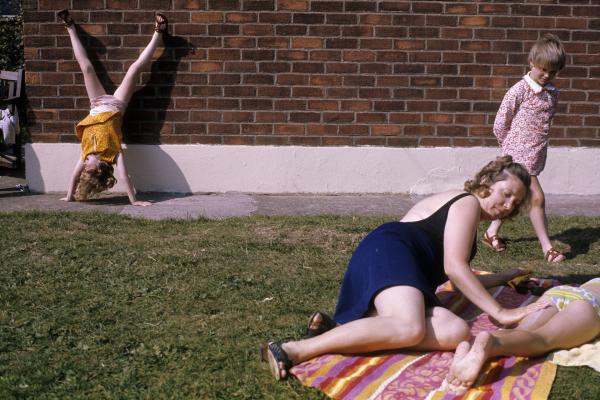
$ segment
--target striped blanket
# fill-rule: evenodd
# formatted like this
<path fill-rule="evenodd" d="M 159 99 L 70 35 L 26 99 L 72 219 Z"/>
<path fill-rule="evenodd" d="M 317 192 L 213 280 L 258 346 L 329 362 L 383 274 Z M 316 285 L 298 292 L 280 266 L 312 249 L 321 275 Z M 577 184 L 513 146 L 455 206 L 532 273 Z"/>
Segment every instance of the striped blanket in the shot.
<path fill-rule="evenodd" d="M 350 355 L 324 355 L 295 366 L 291 371 L 304 385 L 317 388 L 332 398 L 341 400 L 364 399 L 392 400 L 397 399 L 422 399 L 433 400 L 456 398 L 453 395 L 437 390 L 446 375 L 453 356 L 453 352 L 431 352 L 427 353 L 403 351 L 393 351 L 374 354 Z M 487 363 L 473 389 L 458 398 L 471 399 L 546 399 L 550 391 L 557 367 L 541 358 L 530 359 L 519 357 L 499 358 Z M 498 329 L 485 314 L 458 293 L 447 283 L 438 289 L 438 296 L 449 309 L 469 322 L 473 336 L 483 330 L 494 330 Z M 505 307 L 515 307 L 528 304 L 538 298 L 527 294 L 520 294 L 508 287 L 503 286 L 489 289 L 492 296 Z M 549 282 L 541 282 L 546 286 Z"/>

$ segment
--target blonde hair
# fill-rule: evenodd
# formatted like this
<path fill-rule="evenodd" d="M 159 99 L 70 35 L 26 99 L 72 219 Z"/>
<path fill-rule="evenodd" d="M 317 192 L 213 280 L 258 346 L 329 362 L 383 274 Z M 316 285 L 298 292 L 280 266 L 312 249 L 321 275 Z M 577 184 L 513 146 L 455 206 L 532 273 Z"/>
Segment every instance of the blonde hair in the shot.
<path fill-rule="evenodd" d="M 565 52 L 562 44 L 557 36 L 552 34 L 544 34 L 532 47 L 529 53 L 528 61 L 539 67 L 546 68 L 555 69 L 558 71 L 562 70 L 565 66 L 566 60 Z"/>
<path fill-rule="evenodd" d="M 499 157 L 485 165 L 472 179 L 467 180 L 464 184 L 464 190 L 484 198 L 489 195 L 489 188 L 496 182 L 506 180 L 510 174 L 519 179 L 525 187 L 526 193 L 524 198 L 519 207 L 515 207 L 511 213 L 507 218 L 511 218 L 529 209 L 531 176 L 522 164 L 513 162 L 511 155 L 508 155 Z"/>
<path fill-rule="evenodd" d="M 113 187 L 117 181 L 113 174 L 113 166 L 105 161 L 100 161 L 98 168 L 91 171 L 82 170 L 80 175 L 79 182 L 74 195 L 75 201 L 83 201 L 103 191 Z"/>

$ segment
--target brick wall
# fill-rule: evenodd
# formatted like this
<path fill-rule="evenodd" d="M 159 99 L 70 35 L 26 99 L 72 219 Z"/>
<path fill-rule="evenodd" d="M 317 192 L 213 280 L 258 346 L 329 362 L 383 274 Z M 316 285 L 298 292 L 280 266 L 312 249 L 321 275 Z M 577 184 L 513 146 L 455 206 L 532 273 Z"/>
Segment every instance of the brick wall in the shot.
<path fill-rule="evenodd" d="M 551 145 L 576 146 L 598 146 L 600 142 L 600 4 L 595 0 L 497 2 L 253 0 L 22 0 L 25 11 L 26 78 L 31 136 L 34 142 L 73 142 L 73 125 L 87 114 L 88 106 L 82 76 L 74 59 L 64 27 L 55 21 L 56 9 L 69 7 L 82 29 L 83 38 L 107 89 L 112 92 L 151 34 L 154 9 L 163 11 L 170 20 L 171 37 L 151 69 L 144 74 L 126 115 L 125 141 L 129 143 L 291 145 L 324 146 L 351 145 L 406 146 L 497 146 L 490 130 L 503 93 L 525 73 L 528 49 L 541 33 L 552 32 L 562 39 L 568 54 L 568 66 L 555 81 L 561 90 L 559 107 L 552 130 Z"/>

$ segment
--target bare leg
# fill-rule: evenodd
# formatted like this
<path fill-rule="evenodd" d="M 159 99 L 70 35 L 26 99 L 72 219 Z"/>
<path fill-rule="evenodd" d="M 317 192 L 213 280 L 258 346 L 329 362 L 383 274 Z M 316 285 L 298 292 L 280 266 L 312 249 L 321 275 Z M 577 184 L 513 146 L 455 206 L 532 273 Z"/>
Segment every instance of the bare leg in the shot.
<path fill-rule="evenodd" d="M 70 38 L 75 57 L 80 67 L 84 77 L 84 83 L 86 88 L 87 94 L 90 99 L 106 94 L 106 92 L 99 80 L 92 64 L 87 55 L 87 53 L 78 36 L 75 25 L 66 28 Z"/>
<path fill-rule="evenodd" d="M 319 355 L 329 353 L 358 353 L 382 350 L 415 347 L 424 348 L 431 345 L 430 350 L 445 349 L 452 348 L 468 337 L 468 326 L 456 316 L 451 317 L 449 311 L 444 311 L 440 308 L 434 309 L 430 316 L 426 317 L 425 312 L 425 303 L 423 295 L 418 289 L 407 286 L 396 286 L 384 290 L 376 296 L 374 303 L 376 312 L 374 316 L 367 317 L 338 326 L 316 337 L 304 340 L 284 343 L 282 347 L 294 364 L 307 360 Z M 281 364 L 282 378 L 286 373 L 285 368 Z M 440 331 L 427 332 L 432 329 Z"/>
<path fill-rule="evenodd" d="M 452 391 L 461 392 L 465 390 L 475 382 L 485 362 L 490 358 L 498 356 L 538 356 L 556 349 L 568 349 L 585 343 L 593 339 L 600 334 L 600 317 L 588 302 L 581 300 L 577 300 L 568 305 L 563 311 L 556 313 L 542 326 L 530 330 L 520 329 L 501 330 L 493 332 L 483 332 L 478 335 L 468 353 L 461 352 L 456 354 L 446 379 Z M 461 343 L 460 347 L 464 350 L 465 345 Z"/>
<path fill-rule="evenodd" d="M 541 244 L 544 256 L 552 246 L 549 236 L 547 226 L 547 220 L 545 212 L 545 198 L 543 190 L 536 176 L 531 176 L 531 185 L 530 185 L 532 197 L 531 200 L 531 208 L 529 215 L 531 221 L 535 232 Z M 553 260 L 553 262 L 559 262 L 564 260 L 566 256 L 562 255 Z"/>
<path fill-rule="evenodd" d="M 141 73 L 145 66 L 151 62 L 154 52 L 158 46 L 162 38 L 162 34 L 155 31 L 149 43 L 137 59 L 129 68 L 122 82 L 113 95 L 118 99 L 122 101 L 127 105 L 130 100 L 138 82 Z"/>
<path fill-rule="evenodd" d="M 487 232 L 489 237 L 492 237 L 499 234 L 500 229 L 502 225 L 502 220 L 494 220 L 487 229 L 486 232 Z"/>

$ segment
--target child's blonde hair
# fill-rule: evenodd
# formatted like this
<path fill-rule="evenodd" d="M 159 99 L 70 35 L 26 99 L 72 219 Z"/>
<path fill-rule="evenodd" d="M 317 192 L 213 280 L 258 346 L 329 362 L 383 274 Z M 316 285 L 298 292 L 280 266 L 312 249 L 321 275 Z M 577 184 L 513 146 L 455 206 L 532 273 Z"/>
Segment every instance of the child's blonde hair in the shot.
<path fill-rule="evenodd" d="M 83 201 L 98 193 L 113 187 L 117 181 L 113 174 L 113 166 L 105 161 L 100 161 L 98 168 L 92 171 L 86 171 L 85 169 L 81 172 L 78 185 L 75 192 L 74 197 L 76 201 Z"/>
<path fill-rule="evenodd" d="M 539 67 L 545 68 L 556 69 L 558 72 L 564 68 L 566 61 L 566 55 L 562 44 L 557 36 L 552 34 L 544 34 L 532 47 L 529 54 L 528 61 Z"/>

